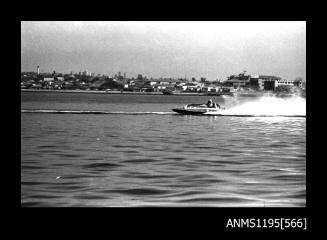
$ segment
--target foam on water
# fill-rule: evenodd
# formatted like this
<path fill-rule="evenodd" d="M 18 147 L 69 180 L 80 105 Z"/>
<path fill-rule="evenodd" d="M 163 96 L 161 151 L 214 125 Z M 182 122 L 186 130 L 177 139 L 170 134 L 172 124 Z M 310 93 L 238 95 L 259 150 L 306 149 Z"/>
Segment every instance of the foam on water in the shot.
<path fill-rule="evenodd" d="M 277 97 L 273 95 L 268 95 L 268 94 L 259 98 L 255 98 L 252 100 L 242 103 L 240 99 L 236 97 L 232 100 L 230 107 L 220 112 L 221 115 L 242 115 L 265 116 L 306 116 L 306 99 L 295 95 L 290 97 L 284 98 Z"/>

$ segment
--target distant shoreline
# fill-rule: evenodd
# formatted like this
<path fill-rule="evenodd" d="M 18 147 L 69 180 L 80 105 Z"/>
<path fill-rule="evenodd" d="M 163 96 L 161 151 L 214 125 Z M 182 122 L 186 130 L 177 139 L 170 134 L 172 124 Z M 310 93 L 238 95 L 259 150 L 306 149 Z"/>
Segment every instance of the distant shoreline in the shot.
<path fill-rule="evenodd" d="M 112 91 L 92 90 L 58 90 L 34 89 L 21 89 L 21 92 L 42 92 L 61 93 L 88 93 L 107 94 L 118 94 L 137 95 L 166 95 L 161 92 L 138 92 L 118 91 Z M 209 95 L 205 93 L 174 93 L 168 96 L 178 95 L 181 96 L 212 96 L 214 95 Z M 213 96 L 220 96 L 225 94 L 219 94 L 215 95 Z"/>

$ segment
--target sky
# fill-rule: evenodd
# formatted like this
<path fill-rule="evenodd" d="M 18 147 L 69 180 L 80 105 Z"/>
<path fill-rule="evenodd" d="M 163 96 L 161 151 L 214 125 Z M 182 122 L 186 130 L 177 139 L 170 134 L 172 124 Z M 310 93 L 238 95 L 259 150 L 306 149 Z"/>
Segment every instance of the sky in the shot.
<path fill-rule="evenodd" d="M 268 21 L 264 22 L 178 21 L 152 21 L 76 22 L 21 21 L 21 71 L 35 71 L 39 64 L 41 72 L 59 72 L 64 73 L 89 71 L 98 74 L 112 75 L 126 72 L 126 77 L 136 77 L 138 73 L 144 76 L 156 78 L 165 77 L 180 78 L 205 77 L 209 80 L 225 80 L 229 75 L 241 73 L 245 70 L 252 75 L 273 75 L 292 80 L 299 76 L 306 80 L 306 22 L 302 21 L 293 22 L 289 21 L 284 22 Z"/>

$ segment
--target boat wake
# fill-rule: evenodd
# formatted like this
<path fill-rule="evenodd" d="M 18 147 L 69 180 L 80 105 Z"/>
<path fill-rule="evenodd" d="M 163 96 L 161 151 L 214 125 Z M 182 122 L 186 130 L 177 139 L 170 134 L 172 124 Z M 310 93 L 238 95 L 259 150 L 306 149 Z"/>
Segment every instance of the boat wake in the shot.
<path fill-rule="evenodd" d="M 107 114 L 111 114 L 132 115 L 179 115 L 178 113 L 172 112 L 171 111 L 167 112 L 126 112 L 118 111 L 114 112 L 102 111 L 97 111 L 75 110 L 41 110 L 35 109 L 31 110 L 27 109 L 22 109 L 21 113 L 52 114 L 92 114 L 96 115 L 96 114 L 100 115 Z M 307 117 L 304 115 L 291 115 L 283 114 L 285 115 L 277 114 L 274 115 L 270 114 L 243 114 L 229 113 L 228 110 L 222 110 L 218 113 L 212 112 L 203 114 L 202 117 L 203 115 L 210 116 L 222 116 L 243 117 Z"/>
<path fill-rule="evenodd" d="M 222 116 L 239 117 L 297 117 L 306 118 L 306 115 L 283 114 L 237 114 L 227 113 L 223 113 L 223 111 L 220 112 L 222 113 L 206 113 L 202 115 L 211 116 Z"/>
<path fill-rule="evenodd" d="M 174 114 L 176 113 L 170 112 L 131 112 L 115 111 L 111 112 L 105 111 L 96 111 L 78 110 L 38 110 L 32 109 L 34 110 L 24 109 L 26 110 L 21 110 L 21 113 L 38 113 L 57 114 L 116 114 L 135 115 L 156 114 L 160 115 L 169 114 Z"/>
<path fill-rule="evenodd" d="M 302 97 L 295 95 L 291 97 L 282 98 L 267 94 L 261 97 L 252 99 L 245 101 L 241 98 L 237 97 L 230 99 L 226 103 L 226 110 L 219 111 L 219 115 L 240 116 L 295 116 L 306 117 L 306 99 Z"/>
<path fill-rule="evenodd" d="M 236 97 L 231 98 L 226 100 L 224 104 L 225 109 L 217 111 L 207 112 L 201 115 L 211 116 L 209 115 L 218 116 L 224 116 L 247 117 L 295 117 L 306 117 L 306 99 L 301 97 L 295 96 L 288 98 L 279 98 L 275 96 L 265 95 L 261 97 L 248 100 L 244 100 L 244 98 Z M 63 109 L 59 110 L 55 109 L 22 109 L 20 113 L 35 113 L 58 114 L 107 114 L 142 115 L 150 114 L 161 115 L 174 115 L 179 114 L 172 111 L 144 111 L 140 112 L 122 111 L 81 110 L 67 110 Z"/>

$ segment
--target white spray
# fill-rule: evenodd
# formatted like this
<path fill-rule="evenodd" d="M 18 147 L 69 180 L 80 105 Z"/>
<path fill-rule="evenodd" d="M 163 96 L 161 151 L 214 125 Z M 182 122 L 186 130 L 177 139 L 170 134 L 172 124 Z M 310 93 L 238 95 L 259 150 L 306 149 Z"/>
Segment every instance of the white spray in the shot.
<path fill-rule="evenodd" d="M 237 97 L 233 99 L 226 99 L 226 110 L 221 111 L 221 114 L 228 115 L 254 115 L 281 116 L 295 116 L 293 115 L 302 116 L 306 116 L 306 98 L 300 97 L 295 95 L 288 97 L 277 97 L 273 95 L 268 95 L 268 94 L 261 97 L 251 99 L 246 102 L 242 101 L 241 97 Z"/>

